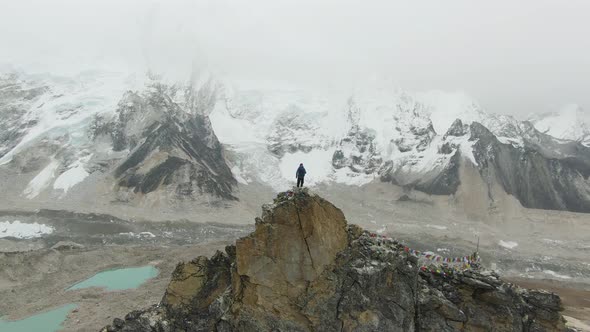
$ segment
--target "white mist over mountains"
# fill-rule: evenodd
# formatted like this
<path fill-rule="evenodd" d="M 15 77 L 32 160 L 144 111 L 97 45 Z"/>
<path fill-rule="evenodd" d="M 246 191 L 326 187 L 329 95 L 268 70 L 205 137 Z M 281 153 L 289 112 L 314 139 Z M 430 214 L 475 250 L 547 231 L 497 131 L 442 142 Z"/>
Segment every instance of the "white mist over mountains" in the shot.
<path fill-rule="evenodd" d="M 0 4 L 0 70 L 5 71 L 47 72 L 67 76 L 86 70 L 127 71 L 133 73 L 154 72 L 174 79 L 187 80 L 192 73 L 205 71 L 243 85 L 304 88 L 315 93 L 333 90 L 353 90 L 371 78 L 385 78 L 402 89 L 413 91 L 464 91 L 490 112 L 516 115 L 524 119 L 530 114 L 557 110 L 568 104 L 575 103 L 587 109 L 590 102 L 586 80 L 590 73 L 590 22 L 586 18 L 590 5 L 587 1 L 500 1 L 485 3 L 459 0 L 410 2 L 406 1 L 280 1 L 137 1 L 90 1 L 59 0 L 49 2 L 40 0 L 20 1 L 2 0 Z"/>

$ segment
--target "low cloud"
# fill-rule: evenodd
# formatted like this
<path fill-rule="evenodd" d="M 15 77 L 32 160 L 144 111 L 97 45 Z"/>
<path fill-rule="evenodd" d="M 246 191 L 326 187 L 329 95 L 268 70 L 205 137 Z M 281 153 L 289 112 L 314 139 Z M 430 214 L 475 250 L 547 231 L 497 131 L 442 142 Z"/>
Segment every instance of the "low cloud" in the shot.
<path fill-rule="evenodd" d="M 3 0 L 0 4 L 0 63 L 26 69 L 68 73 L 85 69 L 148 70 L 180 78 L 197 69 L 240 80 L 279 81 L 314 88 L 348 88 L 368 77 L 386 77 L 407 90 L 464 90 L 492 112 L 522 114 L 552 110 L 566 103 L 578 103 L 588 108 L 590 103 L 586 80 L 590 75 L 590 22 L 586 17 L 590 9 L 590 2 L 574 0 L 564 1 L 496 1 L 487 3 L 464 0 L 434 1 L 281 1 L 175 0 L 147 1 L 41 0 L 19 1 Z"/>

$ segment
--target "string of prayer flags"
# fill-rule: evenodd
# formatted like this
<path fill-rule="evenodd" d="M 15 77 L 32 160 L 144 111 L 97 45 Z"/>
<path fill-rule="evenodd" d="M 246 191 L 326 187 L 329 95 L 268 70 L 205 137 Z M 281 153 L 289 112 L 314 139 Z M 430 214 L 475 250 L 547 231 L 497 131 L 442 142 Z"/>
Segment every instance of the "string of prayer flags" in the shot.
<path fill-rule="evenodd" d="M 426 253 L 410 248 L 407 246 L 403 246 L 404 253 L 405 252 L 421 258 L 434 262 L 439 263 L 439 262 L 447 265 L 454 264 L 460 265 L 461 267 L 468 268 L 475 263 L 479 263 L 480 258 L 477 252 L 473 254 L 468 256 L 458 257 L 444 257 L 434 254 L 430 253 Z M 375 238 L 379 238 L 391 241 L 394 241 L 391 238 L 381 235 L 373 233 L 369 233 L 370 237 Z"/>

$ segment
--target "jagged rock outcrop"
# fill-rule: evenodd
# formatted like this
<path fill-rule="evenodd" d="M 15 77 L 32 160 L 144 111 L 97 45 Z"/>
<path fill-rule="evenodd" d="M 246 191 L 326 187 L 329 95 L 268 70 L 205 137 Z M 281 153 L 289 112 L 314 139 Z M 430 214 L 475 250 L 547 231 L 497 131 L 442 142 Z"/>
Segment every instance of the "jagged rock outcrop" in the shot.
<path fill-rule="evenodd" d="M 131 312 L 123 319 L 116 319 L 102 331 L 450 331 L 565 331 L 560 297 L 546 292 L 525 290 L 502 281 L 496 274 L 475 268 L 443 274 L 434 274 L 419 269 L 418 259 L 404 251 L 404 246 L 393 240 L 376 237 L 354 225 L 348 225 L 341 211 L 325 200 L 304 190 L 279 194 L 273 205 L 264 206 L 262 217 L 256 220 L 256 230 L 248 236 L 238 240 L 235 246 L 228 246 L 225 253 L 218 252 L 210 259 L 203 257 L 178 265 L 161 303 L 145 310 Z"/>
<path fill-rule="evenodd" d="M 468 145 L 468 126 L 463 125 L 462 121 L 457 119 L 443 136 L 441 141 L 436 144 L 429 146 L 429 157 L 423 157 L 412 160 L 406 164 L 397 164 L 393 161 L 388 161 L 383 164 L 379 171 L 381 181 L 388 182 L 410 189 L 415 189 L 429 194 L 438 195 L 450 195 L 454 194 L 461 183 L 459 171 L 463 158 L 469 156 L 462 156 L 462 145 Z"/>
<path fill-rule="evenodd" d="M 451 125 L 444 136 L 445 138 L 449 136 L 454 136 L 459 137 L 464 135 L 468 133 L 469 132 L 469 128 L 468 126 L 463 124 L 463 123 L 460 119 L 456 119 Z"/>
<path fill-rule="evenodd" d="M 236 241 L 236 273 L 240 280 L 234 291 L 241 297 L 231 309 L 236 313 L 234 327 L 247 326 L 254 320 L 260 330 L 271 330 L 277 327 L 289 330 L 301 330 L 319 326 L 325 318 L 322 312 L 323 301 L 318 301 L 324 287 L 317 284 L 327 267 L 334 264 L 338 254 L 348 246 L 348 237 L 345 218 L 341 211 L 317 196 L 311 197 L 302 192 L 298 192 L 293 200 L 287 200 L 272 207 L 266 206 L 263 210 L 262 218 L 257 221 L 256 230 L 249 236 Z M 307 307 L 308 312 L 301 312 L 300 307 Z M 284 321 L 282 317 L 291 317 Z M 281 312 L 278 316 L 274 312 Z"/>
<path fill-rule="evenodd" d="M 338 169 L 346 167 L 352 172 L 370 174 L 376 171 L 378 167 L 382 164 L 382 159 L 376 151 L 376 148 L 374 142 L 374 134 L 368 130 L 361 130 L 357 127 L 351 129 L 347 137 L 343 138 L 339 144 L 338 148 L 334 153 L 332 159 L 332 164 L 335 169 Z"/>
<path fill-rule="evenodd" d="M 397 148 L 401 153 L 412 151 L 422 152 L 427 149 L 436 135 L 432 122 L 427 113 L 426 106 L 413 98 L 409 95 L 402 93 L 399 102 L 396 106 L 396 110 L 393 114 L 393 121 L 395 125 L 394 130 L 396 138 L 392 139 L 392 147 Z"/>
<path fill-rule="evenodd" d="M 566 210 L 578 212 L 590 212 L 590 148 L 578 142 L 558 140 L 537 130 L 528 122 L 517 123 L 497 121 L 494 133 L 486 126 L 477 122 L 466 125 L 460 120 L 456 120 L 436 144 L 430 148 L 428 156 L 413 160 L 409 163 L 401 164 L 390 161 L 384 162 L 379 171 L 381 180 L 434 195 L 454 195 L 462 182 L 460 167 L 466 162 L 477 168 L 483 181 L 492 189 L 497 183 L 508 194 L 514 196 L 524 207 L 557 210 Z M 492 205 L 496 198 L 494 192 L 490 188 L 488 196 Z"/>

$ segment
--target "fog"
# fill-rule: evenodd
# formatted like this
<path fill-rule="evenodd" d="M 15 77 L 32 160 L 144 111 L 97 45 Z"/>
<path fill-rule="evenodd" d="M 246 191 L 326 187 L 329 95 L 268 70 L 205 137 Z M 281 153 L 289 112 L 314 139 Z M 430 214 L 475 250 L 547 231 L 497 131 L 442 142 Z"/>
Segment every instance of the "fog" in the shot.
<path fill-rule="evenodd" d="M 313 89 L 348 89 L 370 77 L 386 77 L 403 89 L 417 91 L 436 89 L 467 92 L 492 112 L 522 115 L 553 110 L 567 103 L 576 103 L 590 109 L 590 95 L 587 81 L 590 76 L 590 2 L 584 0 L 552 1 L 535 0 L 509 1 L 438 0 L 428 1 L 303 1 L 153 0 L 101 1 L 79 0 L 30 1 L 0 0 L 0 64 L 4 70 L 17 68 L 29 71 L 45 71 L 57 74 L 70 74 L 89 69 L 126 70 L 137 72 L 153 71 L 180 79 L 195 70 L 211 72 L 218 76 L 243 81 L 280 82 Z"/>

